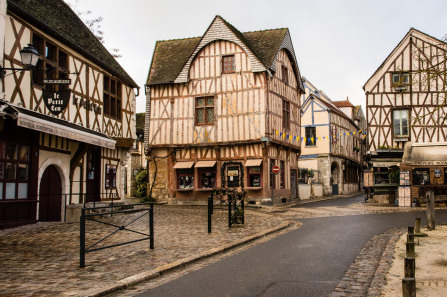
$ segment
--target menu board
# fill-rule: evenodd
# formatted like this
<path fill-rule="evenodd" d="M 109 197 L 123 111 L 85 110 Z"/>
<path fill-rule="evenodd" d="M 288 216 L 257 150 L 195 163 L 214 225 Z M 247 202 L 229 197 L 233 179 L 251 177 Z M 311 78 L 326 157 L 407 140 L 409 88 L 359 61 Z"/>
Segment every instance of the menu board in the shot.
<path fill-rule="evenodd" d="M 410 184 L 410 172 L 408 171 L 401 171 L 400 174 L 400 185 L 405 186 L 409 186 Z"/>
<path fill-rule="evenodd" d="M 372 170 L 364 170 L 364 186 L 367 187 L 373 187 L 373 174 Z"/>

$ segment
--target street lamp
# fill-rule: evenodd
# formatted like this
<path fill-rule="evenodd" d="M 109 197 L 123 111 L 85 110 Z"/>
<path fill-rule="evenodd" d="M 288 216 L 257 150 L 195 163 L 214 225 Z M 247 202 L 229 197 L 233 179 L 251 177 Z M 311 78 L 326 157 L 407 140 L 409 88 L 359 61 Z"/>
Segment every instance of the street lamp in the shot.
<path fill-rule="evenodd" d="M 36 66 L 40 56 L 38 52 L 35 47 L 31 44 L 28 44 L 28 46 L 24 47 L 20 52 L 22 63 L 24 67 L 25 68 L 4 68 L 0 66 L 0 78 L 4 78 L 6 74 L 6 70 L 21 71 L 26 71 L 30 70 L 34 67 Z"/>

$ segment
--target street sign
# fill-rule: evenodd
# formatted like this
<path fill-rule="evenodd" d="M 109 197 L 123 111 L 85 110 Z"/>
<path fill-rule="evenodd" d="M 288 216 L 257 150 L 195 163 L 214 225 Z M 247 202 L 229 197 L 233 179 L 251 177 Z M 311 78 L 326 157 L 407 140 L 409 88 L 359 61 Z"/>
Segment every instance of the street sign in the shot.
<path fill-rule="evenodd" d="M 280 167 L 276 165 L 275 164 L 272 168 L 272 172 L 275 174 L 278 174 L 280 171 Z"/>

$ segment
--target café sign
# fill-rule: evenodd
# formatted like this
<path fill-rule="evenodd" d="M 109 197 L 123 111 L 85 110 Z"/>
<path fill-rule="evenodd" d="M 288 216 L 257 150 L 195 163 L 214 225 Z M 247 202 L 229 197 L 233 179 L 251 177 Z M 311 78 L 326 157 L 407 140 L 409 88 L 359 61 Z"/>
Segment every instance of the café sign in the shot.
<path fill-rule="evenodd" d="M 51 91 L 46 89 L 43 89 L 43 91 L 42 95 L 44 103 L 47 108 L 53 115 L 57 115 L 64 111 L 68 104 L 70 97 L 71 90 L 70 89 L 58 92 Z"/>

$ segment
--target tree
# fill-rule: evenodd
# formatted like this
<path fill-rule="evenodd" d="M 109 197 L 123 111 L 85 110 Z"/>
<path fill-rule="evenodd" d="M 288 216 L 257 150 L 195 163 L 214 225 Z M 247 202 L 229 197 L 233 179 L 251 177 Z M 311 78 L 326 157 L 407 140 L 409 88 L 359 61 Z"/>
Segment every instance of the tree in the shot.
<path fill-rule="evenodd" d="M 105 44 L 104 37 L 104 33 L 101 28 L 101 24 L 104 18 L 100 16 L 98 17 L 91 17 L 92 12 L 90 10 L 84 11 L 79 10 L 78 7 L 79 0 L 64 0 L 86 25 L 99 41 L 103 44 Z M 119 58 L 123 56 L 119 53 L 119 49 L 115 48 L 108 49 L 114 58 Z"/>

